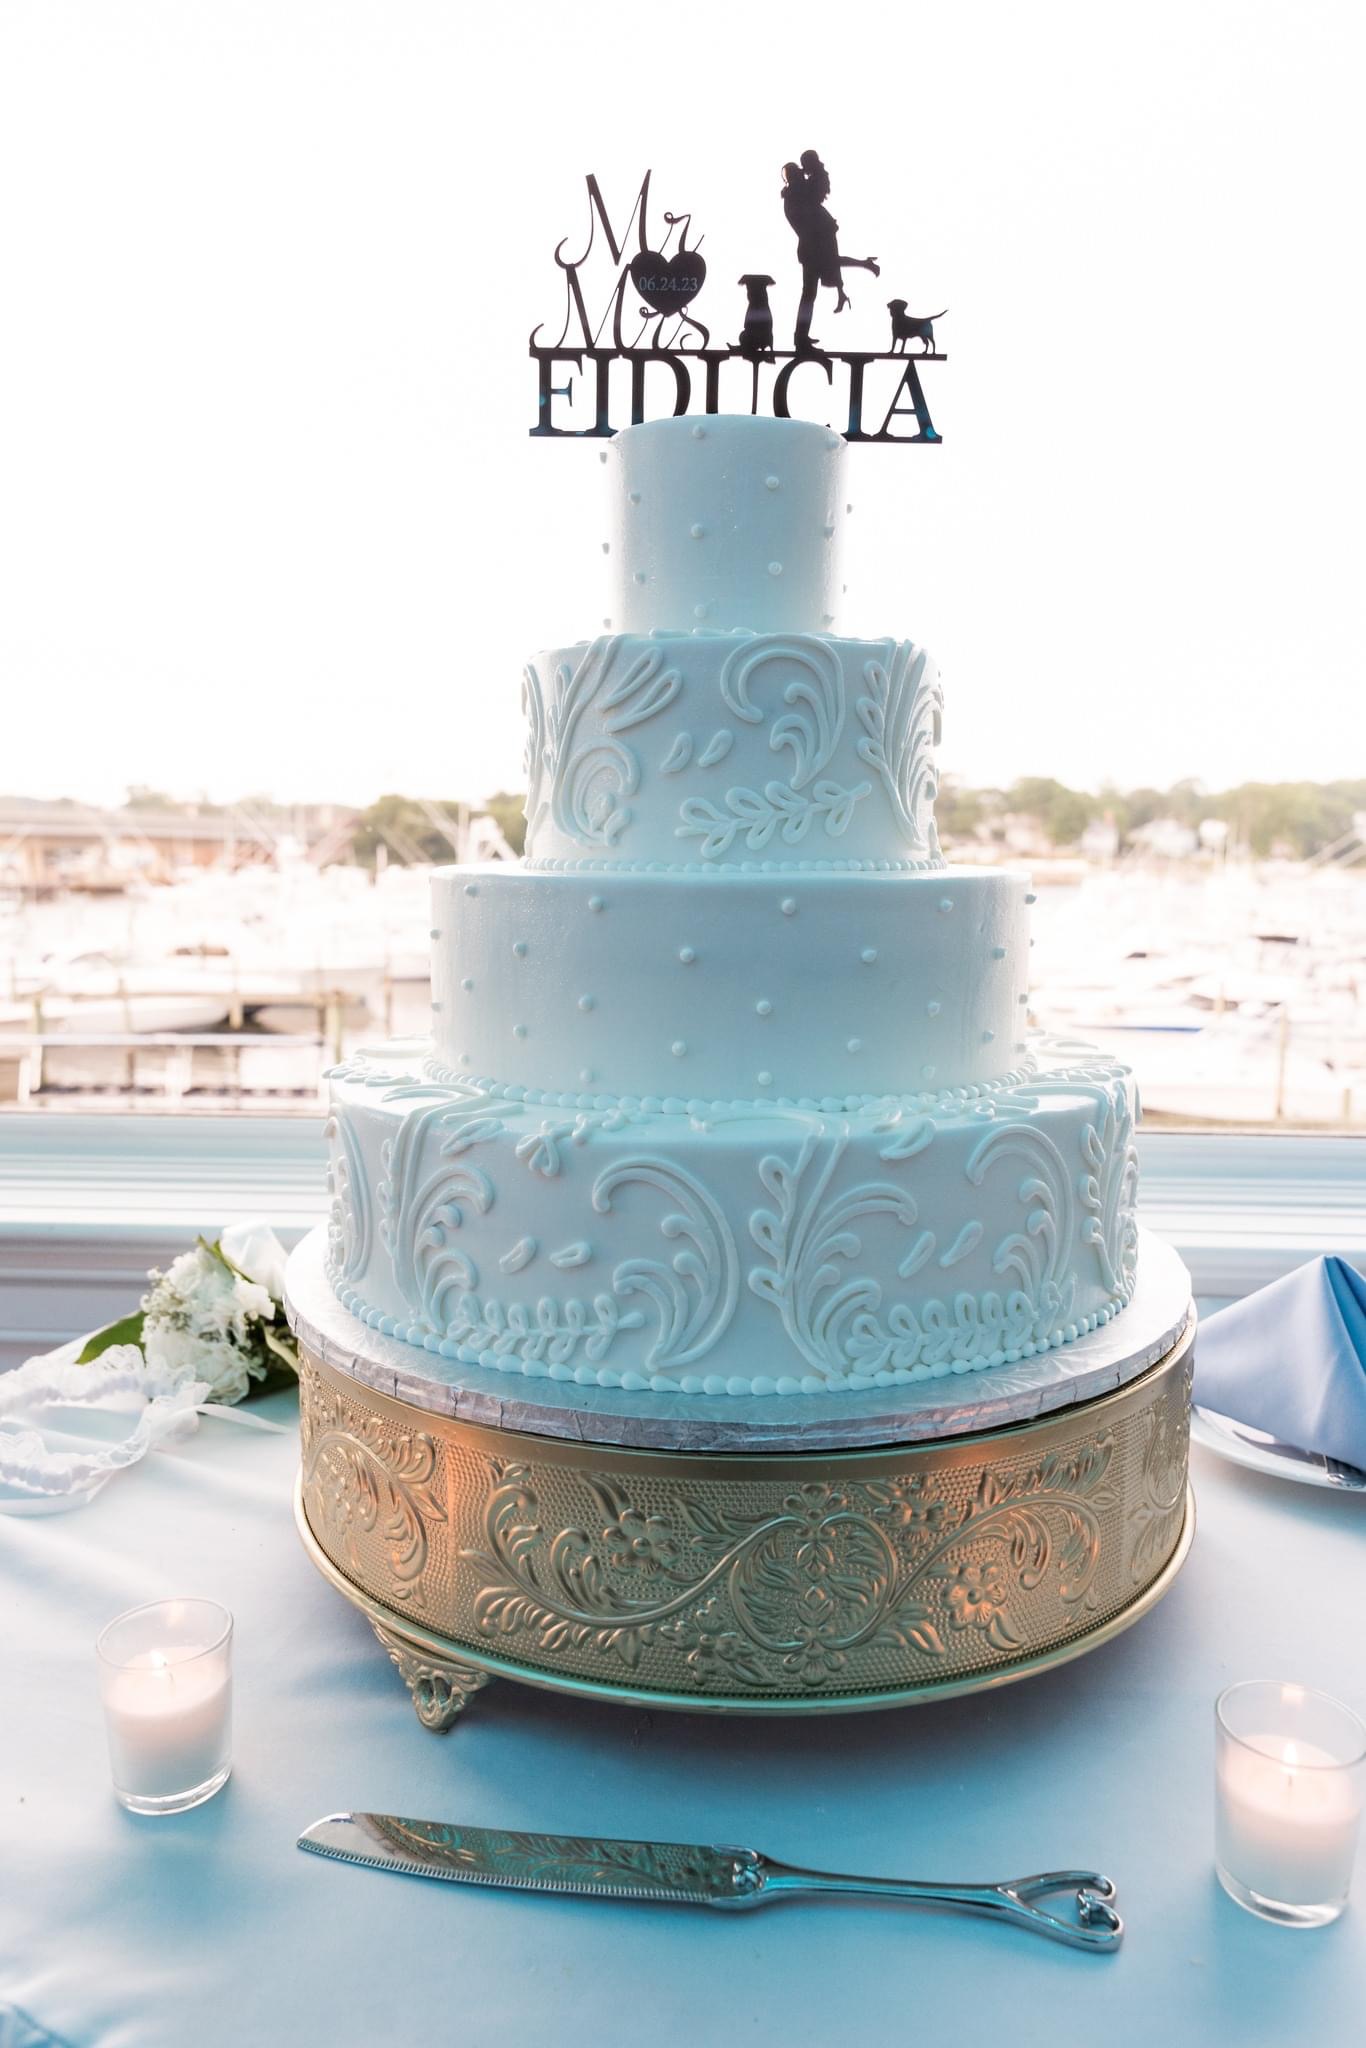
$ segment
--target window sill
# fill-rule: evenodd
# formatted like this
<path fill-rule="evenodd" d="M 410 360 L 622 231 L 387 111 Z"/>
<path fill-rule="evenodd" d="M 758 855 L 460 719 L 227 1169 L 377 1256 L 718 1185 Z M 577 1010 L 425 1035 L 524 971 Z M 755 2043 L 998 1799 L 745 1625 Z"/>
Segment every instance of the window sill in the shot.
<path fill-rule="evenodd" d="M 232 1222 L 263 1216 L 289 1245 L 325 1216 L 323 1119 L 315 1117 L 0 1113 L 0 1368 L 123 1314 L 143 1291 L 148 1266 L 167 1264 L 199 1231 L 212 1236 Z M 1322 1252 L 1337 1251 L 1366 1269 L 1366 1136 L 1227 1134 L 1152 1132 L 1139 1134 L 1143 1221 L 1178 1247 L 1191 1269 L 1197 1295 L 1207 1309 L 1250 1292 Z"/>

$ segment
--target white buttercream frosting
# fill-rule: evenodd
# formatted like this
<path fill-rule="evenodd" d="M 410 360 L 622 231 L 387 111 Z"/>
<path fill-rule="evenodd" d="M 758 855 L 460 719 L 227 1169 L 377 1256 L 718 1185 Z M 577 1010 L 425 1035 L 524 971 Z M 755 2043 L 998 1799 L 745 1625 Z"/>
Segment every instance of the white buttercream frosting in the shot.
<path fill-rule="evenodd" d="M 492 863 L 437 871 L 432 883 L 434 1042 L 450 1069 L 546 1090 L 704 1098 L 826 1098 L 987 1082 L 1019 1065 L 1028 954 L 1024 877 L 990 869 L 943 869 L 928 873 L 804 872 L 743 873 L 538 872 Z"/>
<path fill-rule="evenodd" d="M 934 662 L 912 641 L 846 639 L 814 634 L 737 632 L 606 636 L 536 655 L 524 672 L 523 706 L 527 722 L 527 858 L 531 865 L 570 863 L 708 868 L 754 864 L 853 867 L 939 865 L 941 858 L 934 820 L 942 697 Z"/>
<path fill-rule="evenodd" d="M 330 1273 L 342 1302 L 389 1335 L 492 1370 L 665 1393 L 796 1395 L 897 1384 L 1006 1364 L 1073 1341 L 1125 1307 L 1136 1283 L 1134 1099 L 1128 1070 L 1085 1049 L 1027 1044 L 1027 887 L 1013 874 L 945 865 L 933 822 L 941 698 L 933 663 L 914 642 L 833 637 L 843 442 L 806 422 L 717 417 L 652 422 L 621 433 L 605 456 L 615 503 L 607 550 L 615 585 L 608 632 L 536 657 L 527 669 L 527 862 L 441 870 L 433 877 L 433 1045 L 359 1057 L 332 1075 Z"/>
<path fill-rule="evenodd" d="M 442 1354 L 505 1372 L 661 1392 L 794 1395 L 910 1382 L 1007 1363 L 1073 1341 L 1118 1313 L 1133 1293 L 1136 1247 L 1132 1085 L 1122 1066 L 1071 1051 L 1000 1087 L 822 1104 L 645 1102 L 631 1097 L 572 1107 L 439 1077 L 419 1057 L 382 1048 L 332 1075 L 330 1273 L 342 1301 L 377 1328 Z"/>
<path fill-rule="evenodd" d="M 608 553 L 612 584 L 607 610 L 614 630 L 642 635 L 656 629 L 687 631 L 698 625 L 717 630 L 823 633 L 834 624 L 839 593 L 845 443 L 839 434 L 808 422 L 740 415 L 653 420 L 618 432 L 606 452 L 610 495 Z"/>

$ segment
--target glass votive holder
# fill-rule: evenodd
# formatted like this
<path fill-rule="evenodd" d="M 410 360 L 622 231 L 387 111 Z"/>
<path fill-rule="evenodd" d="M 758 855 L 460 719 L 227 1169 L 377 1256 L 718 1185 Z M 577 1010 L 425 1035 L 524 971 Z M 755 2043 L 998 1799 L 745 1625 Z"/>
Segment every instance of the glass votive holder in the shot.
<path fill-rule="evenodd" d="M 222 1787 L 231 1771 L 231 1614 L 216 1602 L 204 1599 L 172 1599 L 139 1606 L 116 1617 L 100 1632 L 96 1645 L 115 1796 L 130 1811 L 145 1814 L 173 1814 L 203 1803 Z"/>
<path fill-rule="evenodd" d="M 1347 1903 L 1366 1787 L 1366 1727 L 1354 1712 L 1330 1696 L 1287 1682 L 1249 1681 L 1227 1688 L 1216 1701 L 1215 1835 L 1217 1876 L 1228 1894 L 1245 1909 L 1284 1926 L 1319 1927 L 1336 1919 Z"/>

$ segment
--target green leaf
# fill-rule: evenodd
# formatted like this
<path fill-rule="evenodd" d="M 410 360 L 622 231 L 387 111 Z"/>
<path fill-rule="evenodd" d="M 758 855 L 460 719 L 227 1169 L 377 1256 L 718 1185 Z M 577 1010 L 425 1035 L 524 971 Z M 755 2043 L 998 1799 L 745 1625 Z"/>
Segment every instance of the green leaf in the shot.
<path fill-rule="evenodd" d="M 230 1274 L 237 1278 L 246 1278 L 222 1250 L 220 1241 L 209 1241 L 202 1234 L 196 1237 L 196 1245 L 219 1264 Z"/>
<path fill-rule="evenodd" d="M 138 1310 L 93 1333 L 86 1341 L 75 1362 L 82 1365 L 91 1362 L 115 1345 L 126 1344 L 142 1345 L 145 1320 L 144 1311 Z"/>
<path fill-rule="evenodd" d="M 291 1334 L 280 1335 L 269 1325 L 263 1323 L 260 1327 L 260 1333 L 265 1346 L 297 1376 L 298 1368 L 298 1347 Z"/>

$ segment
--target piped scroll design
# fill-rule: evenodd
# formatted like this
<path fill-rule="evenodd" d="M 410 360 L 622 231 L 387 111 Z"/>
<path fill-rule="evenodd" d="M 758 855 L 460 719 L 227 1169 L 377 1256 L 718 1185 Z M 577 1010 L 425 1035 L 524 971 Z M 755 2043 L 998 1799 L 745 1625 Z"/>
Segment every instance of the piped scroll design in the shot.
<path fill-rule="evenodd" d="M 750 1235 L 772 1263 L 751 1270 L 750 1289 L 777 1308 L 788 1336 L 801 1355 L 828 1384 L 865 1383 L 881 1371 L 925 1374 L 948 1362 L 965 1365 L 998 1358 L 1029 1345 L 1063 1341 L 1072 1315 L 1077 1280 L 1069 1265 L 1077 1230 L 1072 1181 L 1060 1151 L 1046 1135 L 1025 1123 L 996 1125 L 971 1152 L 964 1172 L 974 1189 L 999 1162 L 1018 1161 L 1027 1168 L 1018 1191 L 1026 1212 L 1021 1230 L 1008 1232 L 996 1247 L 991 1265 L 1008 1283 L 1004 1290 L 960 1291 L 949 1300 L 892 1301 L 884 1311 L 881 1283 L 840 1263 L 858 1260 L 862 1240 L 849 1226 L 860 1217 L 886 1214 L 908 1229 L 918 1218 L 911 1194 L 890 1182 L 869 1182 L 832 1195 L 831 1184 L 848 1139 L 847 1127 L 820 1150 L 817 1139 L 808 1138 L 793 1166 L 774 1155 L 760 1161 L 760 1179 L 776 1206 L 754 1210 Z M 981 1238 L 970 1218 L 940 1265 L 967 1255 Z M 924 1264 L 932 1248 L 921 1234 L 900 1264 L 906 1278 Z"/>
<path fill-rule="evenodd" d="M 1062 1330 L 1072 1315 L 1077 1282 L 1069 1263 L 1076 1226 L 1072 1179 L 1057 1145 L 1039 1128 L 1026 1124 L 998 1124 L 984 1137 L 967 1161 L 966 1174 L 971 1185 L 980 1188 L 989 1170 L 1000 1161 L 1015 1161 L 1026 1169 L 1017 1191 L 1026 1213 L 1023 1229 L 1007 1234 L 995 1248 L 993 1271 L 1016 1280 L 1006 1299 L 1007 1317 L 1023 1333 L 1021 1341 L 1038 1341 Z"/>
<path fill-rule="evenodd" d="M 480 1545 L 461 1550 L 461 1562 L 475 1573 L 474 1622 L 485 1637 L 534 1637 L 536 1654 L 557 1662 L 574 1650 L 636 1670 L 647 1651 L 666 1660 L 669 1683 L 709 1694 L 844 1690 L 867 1681 L 881 1651 L 958 1664 L 974 1631 L 1005 1656 L 1025 1651 L 1036 1628 L 1033 1609 L 1082 1613 L 1094 1608 L 1105 1516 L 1120 1499 L 1111 1477 L 1115 1437 L 1104 1429 L 1028 1463 L 988 1468 L 965 1499 L 944 1473 L 763 1488 L 766 1498 L 744 1504 L 704 1486 L 658 1510 L 624 1479 L 584 1473 L 579 1519 L 545 1518 L 533 1466 L 493 1461 Z"/>
<path fill-rule="evenodd" d="M 423 1596 L 422 1582 L 430 1554 L 431 1525 L 447 1523 L 439 1449 L 433 1436 L 389 1424 L 377 1415 L 321 1389 L 310 1378 L 300 1410 L 303 1483 L 311 1520 L 327 1533 L 334 1554 L 341 1553 L 354 1577 L 363 1575 L 362 1541 L 377 1535 L 384 1549 L 393 1598 L 405 1601 Z"/>
<path fill-rule="evenodd" d="M 446 1329 L 453 1298 L 477 1286 L 477 1272 L 471 1259 L 452 1241 L 468 1209 L 479 1216 L 487 1212 L 494 1198 L 493 1184 L 478 1166 L 446 1164 L 451 1153 L 462 1151 L 469 1141 L 463 1109 L 447 1090 L 430 1090 L 440 1098 L 405 1117 L 394 1139 L 386 1141 L 380 1154 L 385 1176 L 379 1186 L 380 1236 L 390 1255 L 395 1281 L 419 1322 L 439 1337 Z M 434 1172 L 426 1169 L 425 1158 L 429 1128 L 454 1123 L 458 1127 L 435 1147 L 444 1162 Z"/>
<path fill-rule="evenodd" d="M 939 786 L 935 750 L 941 738 L 943 694 L 935 668 L 924 650 L 907 641 L 891 644 L 886 660 L 871 659 L 863 665 L 867 691 L 857 699 L 856 710 L 865 733 L 858 743 L 858 754 L 879 773 L 896 817 L 909 844 L 925 847 L 931 856 L 940 856 L 940 846 L 934 812 Z"/>
<path fill-rule="evenodd" d="M 1081 1231 L 1082 1240 L 1094 1249 L 1106 1289 L 1126 1300 L 1131 1297 L 1136 1283 L 1138 1247 L 1137 1205 L 1138 1165 L 1131 1100 L 1125 1081 L 1097 1086 L 1098 1121 L 1083 1128 L 1082 1145 L 1085 1164 L 1078 1182 L 1079 1201 L 1085 1213 Z"/>
<path fill-rule="evenodd" d="M 790 780 L 770 779 L 760 788 L 738 785 L 727 789 L 719 801 L 693 795 L 680 804 L 677 837 L 700 839 L 699 853 L 704 860 L 725 859 L 738 838 L 749 852 L 762 852 L 777 836 L 786 847 L 800 844 L 816 828 L 832 839 L 845 834 L 857 804 L 871 792 L 868 781 L 849 786 L 821 775 L 837 747 L 845 719 L 845 682 L 839 655 L 827 643 L 815 637 L 782 635 L 743 638 L 726 659 L 718 682 L 722 697 L 736 718 L 752 725 L 763 724 L 764 712 L 754 701 L 750 689 L 760 671 L 772 666 L 788 677 L 780 695 L 789 708 L 774 719 L 769 734 L 769 750 L 792 753 Z M 699 757 L 699 765 L 710 766 L 730 751 L 731 733 L 722 727 Z M 672 772 L 676 756 L 671 753 L 665 771 Z"/>
<path fill-rule="evenodd" d="M 350 1281 L 361 1275 L 367 1264 L 372 1250 L 374 1222 L 370 1190 L 358 1141 L 348 1117 L 333 1113 L 323 1129 L 329 1145 L 328 1189 L 330 1197 L 327 1231 L 329 1268 L 335 1280 Z"/>
<path fill-rule="evenodd" d="M 620 1263 L 613 1273 L 613 1292 L 622 1297 L 642 1296 L 651 1302 L 659 1316 L 659 1331 L 646 1354 L 645 1365 L 660 1373 L 679 1368 L 704 1357 L 730 1323 L 738 1299 L 739 1261 L 732 1231 L 719 1205 L 695 1177 L 662 1159 L 645 1155 L 625 1159 L 597 1176 L 591 1199 L 597 1213 L 608 1214 L 619 1191 L 632 1183 L 650 1187 L 675 1204 L 660 1221 L 660 1232 L 668 1240 L 687 1240 L 668 1263 L 634 1258 Z"/>
<path fill-rule="evenodd" d="M 750 1220 L 751 1236 L 774 1263 L 750 1270 L 750 1290 L 777 1308 L 787 1335 L 801 1356 L 823 1377 L 841 1382 L 853 1367 L 853 1328 L 874 1318 L 883 1298 L 880 1284 L 869 1275 L 841 1277 L 846 1269 L 837 1262 L 857 1259 L 863 1244 L 851 1226 L 858 1218 L 886 1214 L 907 1229 L 917 1221 L 917 1208 L 909 1193 L 889 1182 L 868 1182 L 829 1198 L 830 1184 L 849 1140 L 847 1125 L 825 1146 L 822 1158 L 814 1134 L 805 1140 L 794 1166 L 773 1154 L 759 1161 L 759 1178 L 776 1207 L 755 1209 Z M 809 1190 L 802 1187 L 815 1160 Z"/>
<path fill-rule="evenodd" d="M 770 751 L 790 750 L 793 762 L 790 780 L 793 790 L 802 790 L 826 767 L 838 742 L 845 716 L 845 689 L 842 665 L 832 647 L 814 636 L 772 635 L 741 641 L 727 658 L 718 681 L 722 697 L 735 716 L 752 725 L 762 724 L 764 715 L 749 694 L 758 671 L 773 665 L 793 671 L 782 690 L 782 701 L 792 708 L 773 720 L 769 735 Z"/>
<path fill-rule="evenodd" d="M 555 667 L 547 696 L 533 664 L 524 670 L 523 709 L 527 724 L 526 750 L 528 845 L 535 843 L 549 818 L 558 831 L 585 847 L 612 847 L 633 815 L 623 799 L 633 795 L 641 782 L 639 757 L 616 736 L 654 717 L 675 699 L 682 685 L 679 670 L 666 666 L 661 648 L 650 644 L 624 656 L 625 636 L 607 634 L 592 641 L 573 667 L 563 663 Z M 583 729 L 590 706 L 595 714 L 593 735 L 584 737 Z"/>

